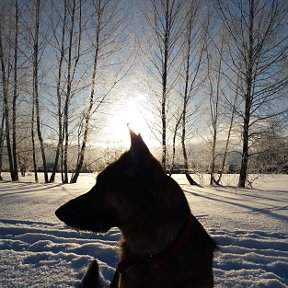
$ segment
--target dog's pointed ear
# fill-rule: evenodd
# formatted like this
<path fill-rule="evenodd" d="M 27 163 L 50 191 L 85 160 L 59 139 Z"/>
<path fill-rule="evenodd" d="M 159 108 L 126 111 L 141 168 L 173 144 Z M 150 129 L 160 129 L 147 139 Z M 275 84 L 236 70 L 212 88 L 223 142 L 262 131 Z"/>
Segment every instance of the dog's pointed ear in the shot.
<path fill-rule="evenodd" d="M 129 152 L 130 153 L 133 160 L 137 165 L 138 166 L 145 166 L 149 164 L 152 157 L 152 156 L 148 148 L 144 142 L 140 134 L 137 135 L 132 129 L 128 126 L 130 134 L 131 144 L 131 146 Z"/>

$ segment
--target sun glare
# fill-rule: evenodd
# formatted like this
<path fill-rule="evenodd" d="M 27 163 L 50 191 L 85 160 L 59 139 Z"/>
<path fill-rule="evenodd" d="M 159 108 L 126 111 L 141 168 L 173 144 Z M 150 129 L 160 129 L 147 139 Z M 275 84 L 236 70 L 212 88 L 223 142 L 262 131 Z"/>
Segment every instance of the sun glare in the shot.
<path fill-rule="evenodd" d="M 109 142 L 115 142 L 111 144 L 128 147 L 130 142 L 129 135 L 127 125 L 136 133 L 140 133 L 143 138 L 148 145 L 156 145 L 151 137 L 151 131 L 147 123 L 149 119 L 149 113 L 142 110 L 144 109 L 140 102 L 139 99 L 140 96 L 126 99 L 126 101 L 115 108 L 115 111 L 111 111 L 111 116 L 107 126 L 107 131 Z"/>

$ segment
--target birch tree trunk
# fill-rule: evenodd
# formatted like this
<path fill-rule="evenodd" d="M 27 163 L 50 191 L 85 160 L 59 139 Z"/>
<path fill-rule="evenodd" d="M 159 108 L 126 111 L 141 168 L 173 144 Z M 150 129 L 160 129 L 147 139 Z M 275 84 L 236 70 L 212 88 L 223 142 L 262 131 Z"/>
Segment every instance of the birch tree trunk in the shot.
<path fill-rule="evenodd" d="M 60 56 L 58 68 L 58 73 L 56 93 L 57 99 L 57 105 L 58 127 L 58 141 L 55 153 L 54 165 L 53 168 L 50 178 L 50 182 L 54 182 L 55 180 L 55 176 L 59 162 L 60 157 L 61 173 L 63 170 L 63 125 L 62 98 L 61 85 L 63 78 L 63 66 L 65 54 L 65 40 L 67 20 L 67 0 L 64 0 L 64 5 L 62 29 L 61 39 Z M 62 183 L 64 179 L 62 177 Z M 57 37 L 56 34 L 55 32 L 55 37 Z"/>
<path fill-rule="evenodd" d="M 13 155 L 12 146 L 10 138 L 10 115 L 9 110 L 10 112 L 9 101 L 9 92 L 8 88 L 9 84 L 8 74 L 4 56 L 3 41 L 4 37 L 3 32 L 3 26 L 2 19 L 0 19 L 0 59 L 1 63 L 2 81 L 3 104 L 3 114 L 5 125 L 5 137 L 8 157 L 9 165 L 11 180 L 13 181 L 17 181 L 18 179 L 18 175 L 15 170 L 14 167 Z"/>
<path fill-rule="evenodd" d="M 35 92 L 33 88 L 32 94 L 32 98 L 31 113 L 31 134 L 32 152 L 32 158 L 34 175 L 34 179 L 37 184 L 38 182 L 38 173 L 37 160 L 36 153 L 35 134 Z"/>
<path fill-rule="evenodd" d="M 39 86 L 38 88 L 39 78 L 38 74 L 39 66 L 39 37 L 40 15 L 40 7 L 41 1 L 39 0 L 35 0 L 35 23 L 34 32 L 33 55 L 33 92 L 35 96 L 35 111 L 36 121 L 37 133 L 39 141 L 40 147 L 40 153 L 41 153 L 44 176 L 45 183 L 49 183 L 45 151 L 44 144 L 44 142 L 42 134 L 40 114 L 39 93 Z"/>
<path fill-rule="evenodd" d="M 14 89 L 13 93 L 12 110 L 12 146 L 13 162 L 15 176 L 15 180 L 18 181 L 18 172 L 17 141 L 17 119 L 17 109 L 18 87 L 18 49 L 19 49 L 18 45 L 19 23 L 19 15 L 18 0 L 15 0 L 15 26 L 14 47 Z"/>
<path fill-rule="evenodd" d="M 68 183 L 69 179 L 68 178 L 68 156 L 69 134 L 69 109 L 71 101 L 71 97 L 73 78 L 73 69 L 75 71 L 77 64 L 77 60 L 76 58 L 75 63 L 72 63 L 73 59 L 72 58 L 74 36 L 74 30 L 76 23 L 75 19 L 76 9 L 76 0 L 72 0 L 72 7 L 70 17 L 71 18 L 69 38 L 68 52 L 67 69 L 67 78 L 66 93 L 64 102 L 63 121 L 63 134 L 62 132 L 63 140 L 63 146 L 62 150 L 63 152 L 62 165 L 63 169 L 62 174 L 62 183 Z M 81 43 L 81 39 L 78 39 L 78 46 Z M 80 49 L 77 50 L 80 52 Z M 80 34 L 78 37 L 80 38 Z M 73 64 L 74 64 L 74 68 L 73 68 Z"/>
<path fill-rule="evenodd" d="M 196 27 L 196 20 L 198 16 L 200 9 L 199 2 L 191 2 L 187 7 L 187 23 L 184 32 L 184 59 L 183 63 L 184 79 L 184 86 L 182 118 L 182 126 L 181 141 L 184 164 L 185 174 L 188 181 L 192 185 L 201 186 L 190 176 L 189 162 L 186 145 L 187 137 L 187 127 L 189 119 L 188 113 L 193 114 L 189 106 L 193 97 L 193 93 L 197 85 L 197 80 L 199 79 L 199 75 L 200 67 L 202 63 L 203 59 L 204 47 L 204 43 L 203 39 L 204 35 L 199 32 L 194 32 L 194 24 Z M 198 43 L 195 46 L 195 39 L 196 38 Z"/>
<path fill-rule="evenodd" d="M 220 87 L 222 70 L 223 48 L 223 38 L 220 45 L 219 54 L 219 61 L 216 65 L 216 70 L 215 74 L 216 82 L 216 88 L 214 92 L 214 82 L 212 79 L 211 71 L 210 62 L 209 56 L 207 54 L 208 62 L 208 77 L 210 84 L 210 97 L 209 101 L 210 105 L 210 114 L 212 129 L 212 147 L 211 152 L 210 175 L 210 185 L 217 184 L 215 177 L 216 159 L 217 156 L 216 151 L 218 131 L 220 112 Z"/>
<path fill-rule="evenodd" d="M 4 113 L 2 112 L 0 132 L 0 180 L 3 180 L 2 176 L 2 172 L 3 156 L 3 152 L 4 136 Z"/>

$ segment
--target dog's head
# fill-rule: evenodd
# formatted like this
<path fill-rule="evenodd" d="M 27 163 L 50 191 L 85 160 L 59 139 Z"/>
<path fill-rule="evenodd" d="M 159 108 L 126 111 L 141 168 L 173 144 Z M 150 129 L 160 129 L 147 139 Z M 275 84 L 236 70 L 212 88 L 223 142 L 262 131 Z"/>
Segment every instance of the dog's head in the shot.
<path fill-rule="evenodd" d="M 131 221 L 137 221 L 143 214 L 147 214 L 150 206 L 152 194 L 147 186 L 152 184 L 147 179 L 151 179 L 153 172 L 155 175 L 155 169 L 159 172 L 165 174 L 158 162 L 150 153 L 141 136 L 136 134 L 130 129 L 131 143 L 130 150 L 126 152 L 115 162 L 111 164 L 98 175 L 96 184 L 89 192 L 74 199 L 61 206 L 55 213 L 58 218 L 69 226 L 82 230 L 87 230 L 97 232 L 106 232 L 112 227 L 120 227 Z"/>

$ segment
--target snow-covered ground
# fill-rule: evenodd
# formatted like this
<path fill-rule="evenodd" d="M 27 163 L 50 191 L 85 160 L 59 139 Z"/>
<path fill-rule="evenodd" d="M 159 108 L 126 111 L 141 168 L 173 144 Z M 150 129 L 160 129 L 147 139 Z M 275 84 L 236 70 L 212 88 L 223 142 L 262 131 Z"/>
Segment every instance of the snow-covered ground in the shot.
<path fill-rule="evenodd" d="M 81 175 L 79 183 L 63 185 L 59 184 L 36 184 L 27 182 L 31 177 L 25 177 L 18 183 L 0 182 L 0 236 L 0 287 L 6 288 L 13 287 L 17 288 L 36 287 L 76 287 L 90 262 L 95 256 L 99 261 L 103 287 L 107 287 L 113 275 L 117 260 L 117 244 L 120 234 L 117 229 L 112 229 L 106 234 L 81 233 L 65 227 L 54 215 L 55 209 L 68 200 L 87 191 L 95 182 L 95 175 Z M 280 287 L 288 287 L 288 175 L 271 176 L 259 175 L 254 175 L 254 189 L 218 188 L 197 188 L 189 186 L 183 175 L 174 176 L 185 191 L 193 213 L 220 245 L 220 250 L 216 253 L 214 266 L 216 287 Z M 231 185 L 235 183 L 235 175 L 228 175 L 226 181 Z M 198 179 L 204 183 L 206 179 Z"/>

